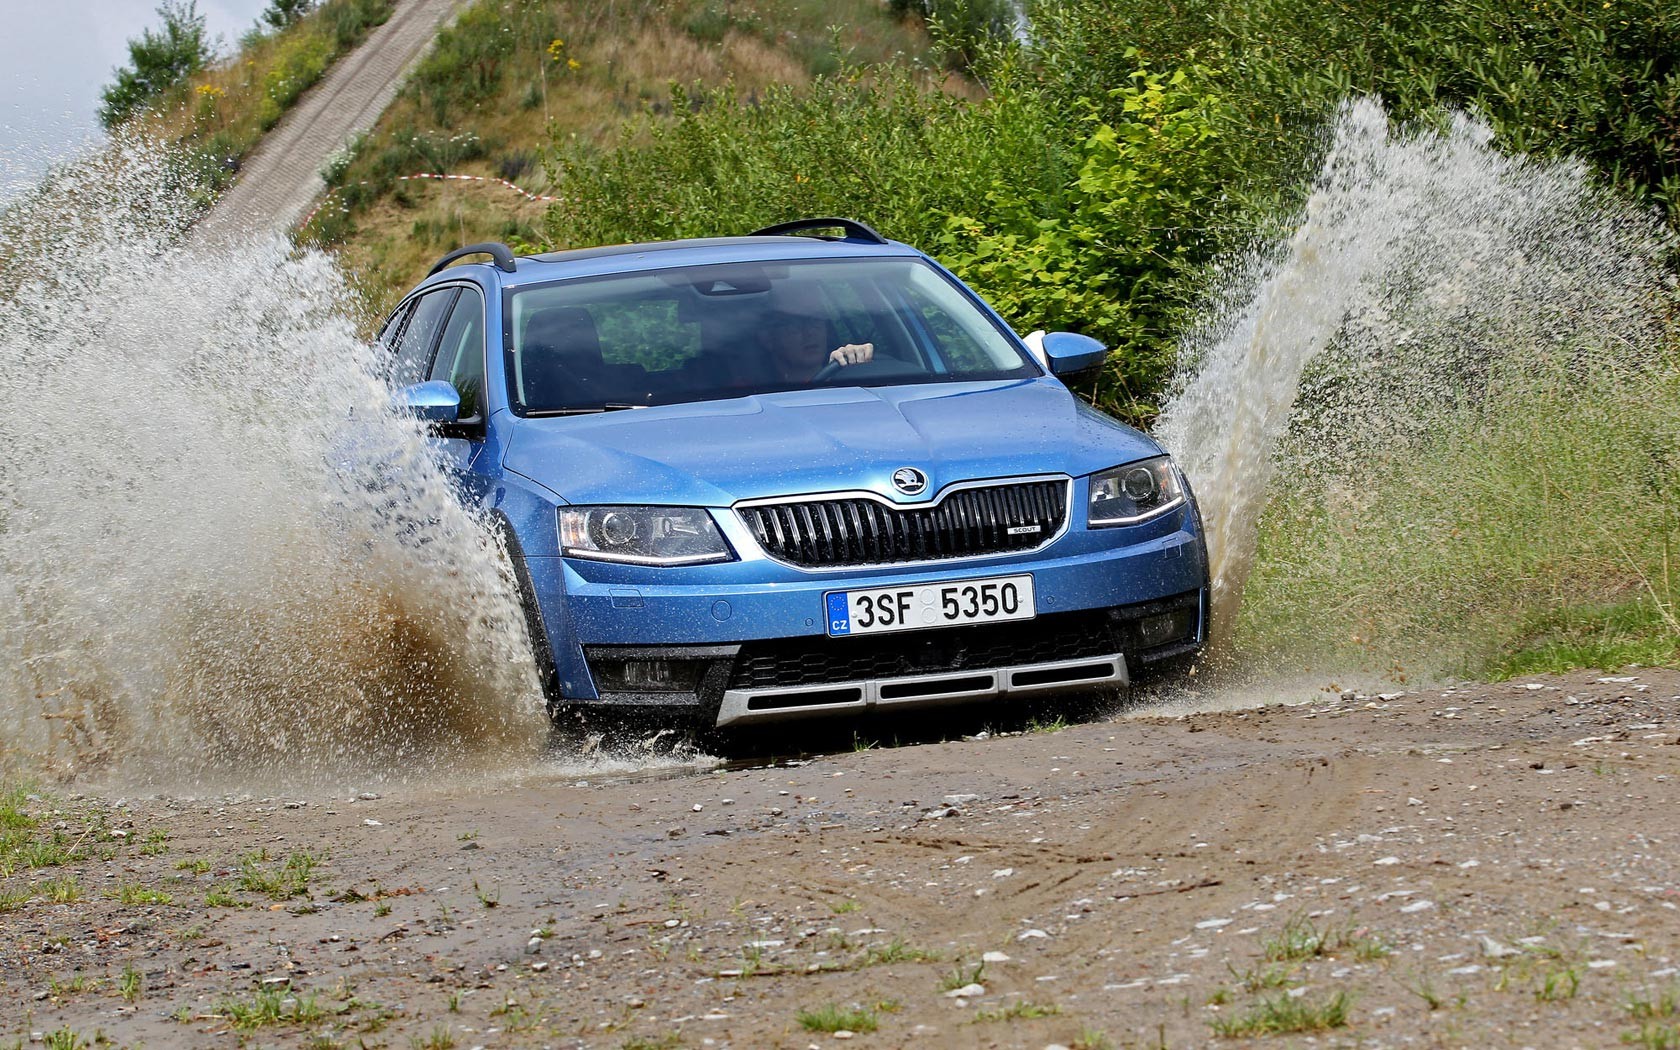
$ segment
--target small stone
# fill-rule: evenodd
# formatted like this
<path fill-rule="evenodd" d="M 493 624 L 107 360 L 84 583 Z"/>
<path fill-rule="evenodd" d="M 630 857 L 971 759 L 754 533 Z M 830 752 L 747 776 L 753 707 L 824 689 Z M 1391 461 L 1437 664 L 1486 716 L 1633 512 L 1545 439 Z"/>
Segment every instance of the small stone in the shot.
<path fill-rule="evenodd" d="M 1483 957 L 1491 959 L 1499 959 L 1520 955 L 1520 950 L 1504 944 L 1489 936 L 1483 936 L 1480 940 Z"/>
<path fill-rule="evenodd" d="M 1403 906 L 1400 911 L 1408 914 L 1415 913 L 1430 909 L 1434 907 L 1434 902 L 1427 900 L 1418 900 Z"/>
<path fill-rule="evenodd" d="M 1049 939 L 1049 934 L 1040 929 L 1033 928 L 1022 931 L 1017 937 L 1017 941 L 1022 942 L 1034 939 Z"/>
<path fill-rule="evenodd" d="M 378 827 L 382 826 L 382 822 L 372 818 L 368 818 L 363 821 L 364 826 L 371 827 Z"/>
<path fill-rule="evenodd" d="M 703 804 L 695 803 L 692 807 L 692 811 L 696 813 L 702 812 L 704 808 Z"/>
<path fill-rule="evenodd" d="M 549 967 L 549 963 L 546 961 L 539 961 L 531 964 L 531 970 L 535 972 L 545 972 Z"/>
<path fill-rule="evenodd" d="M 1000 951 L 989 951 L 982 954 L 982 962 L 989 963 L 1003 963 L 1011 961 L 1011 957 L 1005 953 Z"/>
<path fill-rule="evenodd" d="M 1195 928 L 1199 930 L 1217 929 L 1230 924 L 1233 920 L 1229 918 L 1215 918 L 1202 921 L 1195 924 Z"/>
<path fill-rule="evenodd" d="M 1014 874 L 1014 868 L 1002 868 L 993 870 L 991 874 L 994 879 L 999 879 L 1008 877 Z"/>
<path fill-rule="evenodd" d="M 1391 855 L 1380 858 L 1372 863 L 1376 866 L 1392 866 L 1400 863 L 1399 858 Z"/>
<path fill-rule="evenodd" d="M 475 841 L 468 841 L 459 848 L 464 851 L 477 850 L 483 848 Z"/>
<path fill-rule="evenodd" d="M 973 998 L 982 996 L 986 993 L 986 989 L 982 984 L 972 983 L 944 993 L 945 998 Z"/>
<path fill-rule="evenodd" d="M 980 797 L 978 794 L 966 793 L 964 794 L 952 794 L 944 796 L 942 800 L 947 806 L 959 806 L 978 801 Z"/>

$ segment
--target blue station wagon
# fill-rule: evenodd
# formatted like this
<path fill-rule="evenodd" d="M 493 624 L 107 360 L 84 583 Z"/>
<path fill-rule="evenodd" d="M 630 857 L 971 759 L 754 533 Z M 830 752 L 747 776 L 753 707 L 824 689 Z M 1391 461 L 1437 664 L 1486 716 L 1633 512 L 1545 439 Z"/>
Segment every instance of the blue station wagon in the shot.
<path fill-rule="evenodd" d="M 976 294 L 926 255 L 852 220 L 808 219 L 738 236 L 574 250 L 517 258 L 502 244 L 477 244 L 446 255 L 390 316 L 382 331 L 395 402 L 433 428 L 468 500 L 495 524 L 511 558 L 551 716 L 655 712 L 704 729 L 894 708 L 1107 689 L 1184 670 L 1207 638 L 1208 563 L 1196 508 L 1184 478 L 1154 440 L 1082 403 L 1061 379 L 1099 367 L 1107 351 L 1082 334 L 1019 337 Z"/>

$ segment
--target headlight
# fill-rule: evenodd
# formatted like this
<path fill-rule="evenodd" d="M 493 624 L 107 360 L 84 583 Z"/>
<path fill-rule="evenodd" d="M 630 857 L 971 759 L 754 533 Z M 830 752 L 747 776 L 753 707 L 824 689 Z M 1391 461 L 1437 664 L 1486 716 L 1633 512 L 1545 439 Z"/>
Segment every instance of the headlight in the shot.
<path fill-rule="evenodd" d="M 1105 471 L 1091 477 L 1087 524 L 1094 527 L 1135 524 L 1171 510 L 1184 502 L 1184 488 L 1169 457 L 1161 456 Z"/>
<path fill-rule="evenodd" d="M 709 515 L 704 509 L 634 506 L 559 507 L 559 531 L 564 555 L 599 560 L 651 565 L 679 565 L 730 560 L 734 555 Z"/>

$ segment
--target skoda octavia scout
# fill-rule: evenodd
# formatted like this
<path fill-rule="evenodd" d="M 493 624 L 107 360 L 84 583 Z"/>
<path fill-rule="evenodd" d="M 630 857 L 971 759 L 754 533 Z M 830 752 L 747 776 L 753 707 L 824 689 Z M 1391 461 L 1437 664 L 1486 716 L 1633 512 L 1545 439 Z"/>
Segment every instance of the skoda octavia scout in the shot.
<path fill-rule="evenodd" d="M 431 426 L 464 494 L 498 529 L 510 556 L 551 715 L 653 708 L 702 728 L 1113 687 L 1182 670 L 1206 640 L 1208 570 L 1199 517 L 1184 478 L 1154 440 L 1082 403 L 1062 379 L 1100 366 L 1107 351 L 1091 338 L 1066 332 L 1020 338 L 976 294 L 923 253 L 850 220 L 810 219 L 736 236 L 567 251 L 517 258 L 502 244 L 477 244 L 446 255 L 390 316 L 382 331 L 396 403 Z"/>

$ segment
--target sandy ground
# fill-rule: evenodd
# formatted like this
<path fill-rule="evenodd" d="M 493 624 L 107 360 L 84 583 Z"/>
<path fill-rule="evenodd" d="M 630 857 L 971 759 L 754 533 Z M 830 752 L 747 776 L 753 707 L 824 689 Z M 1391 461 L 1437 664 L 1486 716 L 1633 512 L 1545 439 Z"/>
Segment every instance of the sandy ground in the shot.
<path fill-rule="evenodd" d="M 1070 727 L 986 735 L 947 721 L 948 741 L 827 753 L 799 763 L 617 774 L 543 765 L 486 785 L 387 789 L 376 797 L 42 797 L 24 807 L 41 825 L 15 833 L 70 842 L 68 864 L 12 871 L 0 888 L 0 1044 L 76 1036 L 144 1046 L 963 1047 L 1359 1046 L 1584 1047 L 1680 1045 L 1680 878 L 1673 841 L 1680 790 L 1680 672 L 1642 670 L 1374 696 L 1324 694 L 1312 704 L 1186 715 L 1139 711 Z M 64 876 L 74 876 L 80 900 L 49 900 Z"/>

